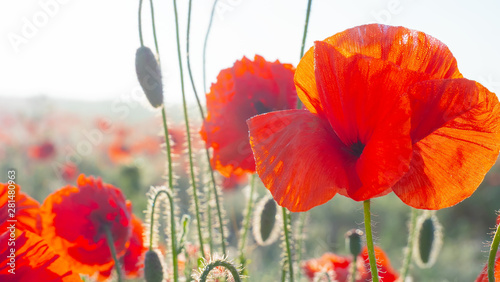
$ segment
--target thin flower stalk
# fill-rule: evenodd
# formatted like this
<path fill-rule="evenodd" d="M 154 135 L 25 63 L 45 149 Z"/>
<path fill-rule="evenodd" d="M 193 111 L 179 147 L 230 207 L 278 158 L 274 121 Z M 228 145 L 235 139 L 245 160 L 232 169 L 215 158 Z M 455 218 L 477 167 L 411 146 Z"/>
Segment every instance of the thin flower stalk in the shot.
<path fill-rule="evenodd" d="M 216 204 L 217 212 L 218 217 L 220 226 L 219 227 L 221 235 L 221 246 L 223 255 L 226 255 L 225 242 L 225 238 L 222 213 L 220 205 L 220 202 L 213 169 L 210 162 L 210 155 L 209 151 L 207 147 L 205 147 L 205 151 L 206 157 L 208 161 L 208 166 L 215 200 Z M 192 0 L 190 0 L 188 7 L 188 22 L 187 26 L 186 47 L 186 55 L 188 72 L 190 79 L 191 84 L 197 103 L 198 107 L 202 120 L 205 120 L 205 114 L 202 106 L 200 100 L 194 81 L 191 68 L 190 59 L 190 32 L 191 14 Z M 207 195 L 207 210 L 209 226 L 208 230 L 210 241 L 210 250 L 211 254 L 213 253 L 212 248 L 212 230 L 211 225 L 212 221 L 211 204 L 210 205 L 211 199 L 212 194 L 209 188 Z M 204 59 L 205 55 L 206 43 L 208 39 L 208 36 L 212 22 L 213 14 L 213 10 L 211 17 L 208 30 L 206 35 L 204 49 Z M 203 63 L 204 72 L 205 70 L 205 60 Z M 214 6 L 215 9 L 215 3 Z M 205 74 L 204 77 L 205 80 Z"/>
<path fill-rule="evenodd" d="M 411 263 L 414 240 L 415 240 L 417 218 L 419 213 L 417 209 L 412 208 L 411 211 L 411 216 L 409 228 L 409 234 L 407 247 L 405 249 L 402 267 L 400 271 L 401 275 L 401 281 L 405 281 L 407 274 L 408 276 L 409 267 Z"/>
<path fill-rule="evenodd" d="M 188 113 L 184 82 L 183 70 L 179 34 L 179 29 L 177 7 L 177 1 L 173 0 L 175 20 L 176 33 L 177 49 L 179 66 L 183 107 L 184 117 L 186 129 L 186 133 L 188 148 L 188 152 L 189 164 L 190 172 L 191 184 L 193 188 L 193 198 L 194 200 L 198 234 L 201 254 L 205 258 L 203 235 L 201 225 L 201 221 L 199 205 L 199 201 L 197 193 L 197 188 L 192 154 L 192 150 L 190 130 Z"/>
<path fill-rule="evenodd" d="M 239 256 L 240 262 L 244 268 L 245 264 L 245 260 L 246 262 L 244 251 L 245 247 L 251 220 L 251 214 L 252 214 L 255 190 L 256 183 L 255 178 L 256 178 L 255 174 L 252 174 L 250 182 L 250 189 L 244 221 L 239 244 Z"/>
<path fill-rule="evenodd" d="M 288 269 L 290 280 L 288 281 L 293 282 L 294 280 L 293 262 L 291 246 L 291 241 L 289 227 L 290 220 L 289 218 L 289 214 L 284 206 L 283 208 L 282 206 L 283 224 L 283 230 L 285 239 L 287 260 L 288 264 Z"/>
<path fill-rule="evenodd" d="M 375 256 L 373 240 L 372 233 L 371 224 L 370 201 L 371 200 L 365 200 L 363 204 L 364 206 L 364 218 L 366 238 L 369 258 L 370 266 L 371 273 L 373 282 L 378 282 L 379 280 L 378 272 L 377 268 L 377 264 Z"/>
<path fill-rule="evenodd" d="M 118 282 L 122 282 L 123 280 L 122 275 L 122 271 L 120 266 L 120 262 L 117 256 L 117 253 L 115 247 L 113 238 L 109 227 L 105 226 L 104 230 L 105 230 L 106 237 L 109 248 L 114 261 L 114 263 L 117 275 L 117 280 Z"/>
<path fill-rule="evenodd" d="M 495 260 L 498 248 L 500 244 L 500 224 L 497 224 L 497 227 L 493 241 L 491 245 L 488 261 L 488 281 L 495 281 Z"/>

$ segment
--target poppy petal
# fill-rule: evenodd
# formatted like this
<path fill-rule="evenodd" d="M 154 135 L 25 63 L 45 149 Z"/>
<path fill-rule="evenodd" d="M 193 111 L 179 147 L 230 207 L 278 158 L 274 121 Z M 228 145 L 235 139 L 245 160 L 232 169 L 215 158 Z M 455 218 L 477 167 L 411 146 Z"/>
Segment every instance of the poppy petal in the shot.
<path fill-rule="evenodd" d="M 461 78 L 455 58 L 446 45 L 434 38 L 422 32 L 416 31 L 402 27 L 397 27 L 378 24 L 370 24 L 352 28 L 336 34 L 323 41 L 334 47 L 345 56 L 348 57 L 358 54 L 388 61 L 404 69 L 427 74 L 433 79 L 450 78 Z M 307 109 L 314 113 L 322 113 L 323 109 L 316 88 L 316 79 L 314 73 L 314 46 L 305 53 L 297 68 L 294 79 L 297 87 L 297 94 Z"/>
<path fill-rule="evenodd" d="M 345 163 L 352 163 L 352 158 L 346 151 L 341 149 L 345 147 L 330 129 L 328 124 L 316 115 L 304 110 L 286 110 L 259 115 L 247 120 L 250 131 L 250 143 L 254 153 L 257 171 L 264 184 L 268 188 L 279 205 L 283 206 L 295 212 L 308 210 L 315 206 L 323 204 L 332 198 L 341 188 L 348 186 L 348 173 L 354 174 L 354 169 L 352 165 L 348 169 Z"/>
<path fill-rule="evenodd" d="M 369 57 L 357 56 L 346 58 L 332 46 L 323 42 L 315 42 L 315 54 L 316 78 L 319 96 L 326 116 L 333 130 L 357 160 L 356 170 L 362 185 L 348 187 L 347 191 L 350 198 L 359 201 L 370 199 L 388 189 L 408 171 L 412 151 L 410 133 L 411 126 L 410 119 L 410 103 L 406 92 L 408 85 L 427 76 L 400 69 L 393 64 Z"/>
<path fill-rule="evenodd" d="M 415 139 L 414 150 L 409 172 L 392 188 L 395 193 L 406 204 L 416 208 L 427 209 L 440 209 L 454 205 L 471 195 L 477 188 L 482 181 L 486 173 L 496 161 L 500 148 L 500 106 L 496 96 L 478 83 L 464 79 L 455 80 L 438 80 L 425 82 L 417 84 L 410 90 L 410 96 L 413 104 L 418 104 L 418 101 L 437 96 L 441 100 L 428 109 L 427 115 L 435 118 L 436 126 L 415 118 L 413 135 Z M 417 106 L 414 116 L 424 114 Z"/>

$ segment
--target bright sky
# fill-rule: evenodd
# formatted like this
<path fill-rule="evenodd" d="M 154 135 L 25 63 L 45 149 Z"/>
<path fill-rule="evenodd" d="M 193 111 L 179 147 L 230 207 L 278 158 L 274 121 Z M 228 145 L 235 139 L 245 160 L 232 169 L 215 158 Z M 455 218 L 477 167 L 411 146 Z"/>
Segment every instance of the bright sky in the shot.
<path fill-rule="evenodd" d="M 136 90 L 138 85 L 134 67 L 135 52 L 139 45 L 137 10 L 139 0 L 22 0 L 22 1 L 0 1 L 0 97 L 25 97 L 43 94 L 50 97 L 91 100 L 111 100 L 130 95 Z M 343 30 L 358 25 L 376 22 L 394 25 L 400 25 L 426 32 L 447 44 L 456 57 L 461 71 L 466 78 L 477 80 L 496 93 L 500 93 L 500 0 L 473 1 L 398 0 L 362 1 L 313 0 L 307 44 L 309 48 L 315 40 L 321 40 Z M 268 60 L 278 60 L 296 65 L 299 57 L 307 0 L 219 0 L 207 51 L 207 84 L 214 82 L 219 71 L 232 65 L 235 60 L 260 54 Z M 172 1 L 154 1 L 166 97 L 168 101 L 179 102 L 181 93 L 178 66 Z M 202 95 L 202 47 L 213 0 L 193 0 L 191 43 L 192 65 L 198 90 Z M 151 33 L 149 1 L 145 0 L 143 11 L 145 44 L 153 49 L 154 45 Z M 181 25 L 182 51 L 185 55 L 185 40 L 188 0 L 180 0 L 178 4 Z M 186 89 L 192 98 L 191 86 L 185 72 Z"/>

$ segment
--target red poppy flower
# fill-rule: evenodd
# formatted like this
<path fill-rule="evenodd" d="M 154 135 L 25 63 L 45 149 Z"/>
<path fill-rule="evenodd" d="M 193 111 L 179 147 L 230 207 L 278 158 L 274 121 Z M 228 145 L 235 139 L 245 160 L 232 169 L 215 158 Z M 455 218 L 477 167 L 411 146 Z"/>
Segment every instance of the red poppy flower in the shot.
<path fill-rule="evenodd" d="M 130 148 L 126 145 L 125 144 L 123 139 L 121 138 L 117 138 L 116 140 L 111 143 L 108 149 L 108 154 L 109 158 L 113 163 L 118 164 L 129 164 L 132 160 L 132 153 Z"/>
<path fill-rule="evenodd" d="M 213 148 L 213 154 L 212 163 L 219 172 L 227 178 L 232 174 L 241 175 L 247 172 L 255 173 L 255 164 L 248 138 L 248 132 L 245 121 L 252 116 L 278 110 L 290 109 L 296 107 L 296 92 L 293 82 L 294 68 L 288 64 L 282 64 L 278 61 L 273 63 L 265 61 L 261 56 L 256 55 L 253 62 L 244 57 L 241 61 L 237 61 L 232 68 L 222 70 L 217 77 L 217 82 L 211 86 L 211 90 L 206 96 L 208 113 L 200 132 L 207 147 Z"/>
<path fill-rule="evenodd" d="M 46 160 L 54 156 L 55 154 L 55 147 L 51 142 L 47 141 L 37 145 L 33 146 L 28 149 L 28 154 L 30 158 L 37 160 Z"/>
<path fill-rule="evenodd" d="M 81 281 L 80 276 L 73 272 L 66 261 L 53 251 L 47 243 L 39 236 L 27 230 L 22 233 L 13 241 L 9 241 L 10 232 L 6 232 L 0 235 L 0 281 L 9 282 L 30 282 L 34 281 L 61 282 L 70 282 Z M 13 256 L 10 249 L 15 249 L 14 261 L 8 256 Z M 9 242 L 15 242 L 15 246 L 8 245 Z"/>
<path fill-rule="evenodd" d="M 305 274 L 312 282 L 316 275 L 323 275 L 327 274 L 339 282 L 344 282 L 348 281 L 350 271 L 352 262 L 352 258 L 347 256 L 341 256 L 331 253 L 325 253 L 321 258 L 308 260 L 302 263 L 302 268 Z M 384 282 L 392 282 L 398 280 L 398 275 L 390 265 L 390 262 L 385 253 L 381 248 L 375 246 L 375 253 L 380 280 Z M 356 270 L 357 268 L 357 282 L 372 281 L 371 278 L 367 248 L 365 247 L 360 255 L 358 256 Z"/>
<path fill-rule="evenodd" d="M 454 205 L 468 197 L 475 191 L 497 158 L 500 147 L 500 107 L 495 95 L 476 82 L 464 79 L 459 72 L 455 58 L 444 44 L 428 35 L 401 27 L 372 24 L 349 29 L 317 43 L 303 57 L 297 68 L 295 79 L 298 95 L 308 110 L 290 110 L 259 115 L 249 120 L 250 138 L 256 161 L 257 172 L 278 203 L 293 211 L 304 211 L 326 202 L 338 193 L 358 201 L 364 201 L 393 191 L 405 204 L 422 209 L 440 209 Z"/>
<path fill-rule="evenodd" d="M 475 282 L 489 282 L 488 277 L 488 264 L 486 264 L 479 276 L 476 278 Z M 500 281 L 500 253 L 496 255 L 495 266 L 494 273 L 495 281 Z"/>
<path fill-rule="evenodd" d="M 124 254 L 132 231 L 131 222 L 131 206 L 127 202 L 119 189 L 109 184 L 103 184 L 100 178 L 86 177 L 82 173 L 77 180 L 77 187 L 67 186 L 58 190 L 47 197 L 40 209 L 42 216 L 43 228 L 42 235 L 53 248 L 67 260 L 75 271 L 91 275 L 96 272 L 108 270 L 114 263 L 107 242 L 105 230 L 109 229 L 112 235 L 115 248 L 119 256 Z"/>
<path fill-rule="evenodd" d="M 37 234 L 41 234 L 42 223 L 39 211 L 40 206 L 38 202 L 20 191 L 20 187 L 18 185 L 14 185 L 15 189 L 9 189 L 9 184 L 0 183 L 0 230 L 5 231 L 6 229 L 12 222 L 8 222 L 9 219 L 16 220 L 15 225 L 17 229 L 22 231 L 26 230 Z M 15 212 L 11 213 L 10 208 L 14 208 Z M 10 193 L 8 191 L 14 191 L 14 194 Z M 14 217 L 9 217 L 12 213 Z M 10 203 L 11 207 L 8 207 Z"/>

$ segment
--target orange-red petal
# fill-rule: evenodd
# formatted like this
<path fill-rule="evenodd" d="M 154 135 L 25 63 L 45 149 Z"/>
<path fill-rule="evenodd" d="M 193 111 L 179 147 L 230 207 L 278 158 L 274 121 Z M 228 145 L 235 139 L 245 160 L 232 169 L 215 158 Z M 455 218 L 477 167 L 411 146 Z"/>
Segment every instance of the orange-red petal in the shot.
<path fill-rule="evenodd" d="M 464 79 L 426 81 L 418 84 L 410 89 L 410 96 L 413 104 L 418 105 L 421 100 L 433 102 L 424 105 L 418 106 L 412 116 L 413 122 L 412 135 L 415 141 L 412 159 L 409 172 L 392 188 L 395 193 L 406 204 L 416 208 L 427 209 L 440 209 L 454 205 L 468 197 L 474 192 L 482 181 L 486 173 L 496 161 L 500 148 L 500 105 L 496 96 L 478 83 Z M 429 122 L 427 118 L 432 118 L 433 122 Z"/>
<path fill-rule="evenodd" d="M 348 180 L 355 179 L 354 164 L 348 151 L 341 149 L 345 147 L 331 129 L 328 123 L 316 115 L 304 110 L 288 110 L 269 113 L 253 117 L 247 121 L 250 132 L 250 142 L 254 153 L 257 171 L 261 179 L 279 205 L 283 206 L 294 212 L 308 210 L 329 200 L 341 189 L 348 186 Z M 354 177 L 347 176 L 352 173 Z"/>
<path fill-rule="evenodd" d="M 402 27 L 397 27 L 378 24 L 370 24 L 352 28 L 336 34 L 323 41 L 334 47 L 345 56 L 362 55 L 390 62 L 403 69 L 429 75 L 430 79 L 453 78 L 458 78 L 462 77 L 457 67 L 456 60 L 445 44 L 427 34 Z M 323 110 L 316 87 L 316 79 L 314 75 L 314 46 L 304 56 L 297 67 L 295 75 L 295 81 L 297 88 L 297 94 L 307 109 L 314 113 L 321 113 Z"/>
<path fill-rule="evenodd" d="M 15 240 L 15 245 L 8 245 L 9 242 L 10 232 L 6 232 L 0 235 L 0 281 L 9 282 L 13 281 L 24 282 L 40 281 L 53 282 L 70 282 L 81 281 L 79 275 L 73 272 L 67 262 L 51 249 L 47 242 L 37 235 L 29 231 L 23 231 Z M 13 268 L 9 265 L 10 261 L 11 249 L 15 249 L 15 259 Z M 14 273 L 8 272 L 11 268 Z"/>
<path fill-rule="evenodd" d="M 390 264 L 390 261 L 385 252 L 378 246 L 374 246 L 374 250 L 377 264 L 378 273 L 380 281 L 387 282 L 391 282 L 396 281 L 399 277 L 398 273 L 394 270 Z M 371 281 L 371 274 L 370 272 L 368 250 L 365 246 L 361 254 L 362 259 L 365 261 L 365 265 L 367 270 L 363 277 L 365 277 L 365 281 Z"/>
<path fill-rule="evenodd" d="M 37 201 L 20 191 L 20 188 L 16 183 L 13 190 L 8 187 L 13 185 L 0 183 L 0 230 L 4 231 L 9 224 L 8 219 L 16 220 L 16 228 L 22 231 L 27 230 L 37 234 L 41 234 L 42 225 L 39 210 L 40 205 Z M 8 218 L 12 213 L 15 217 Z M 11 207 L 8 207 L 10 203 Z M 12 211 L 16 211 L 13 214 Z"/>

